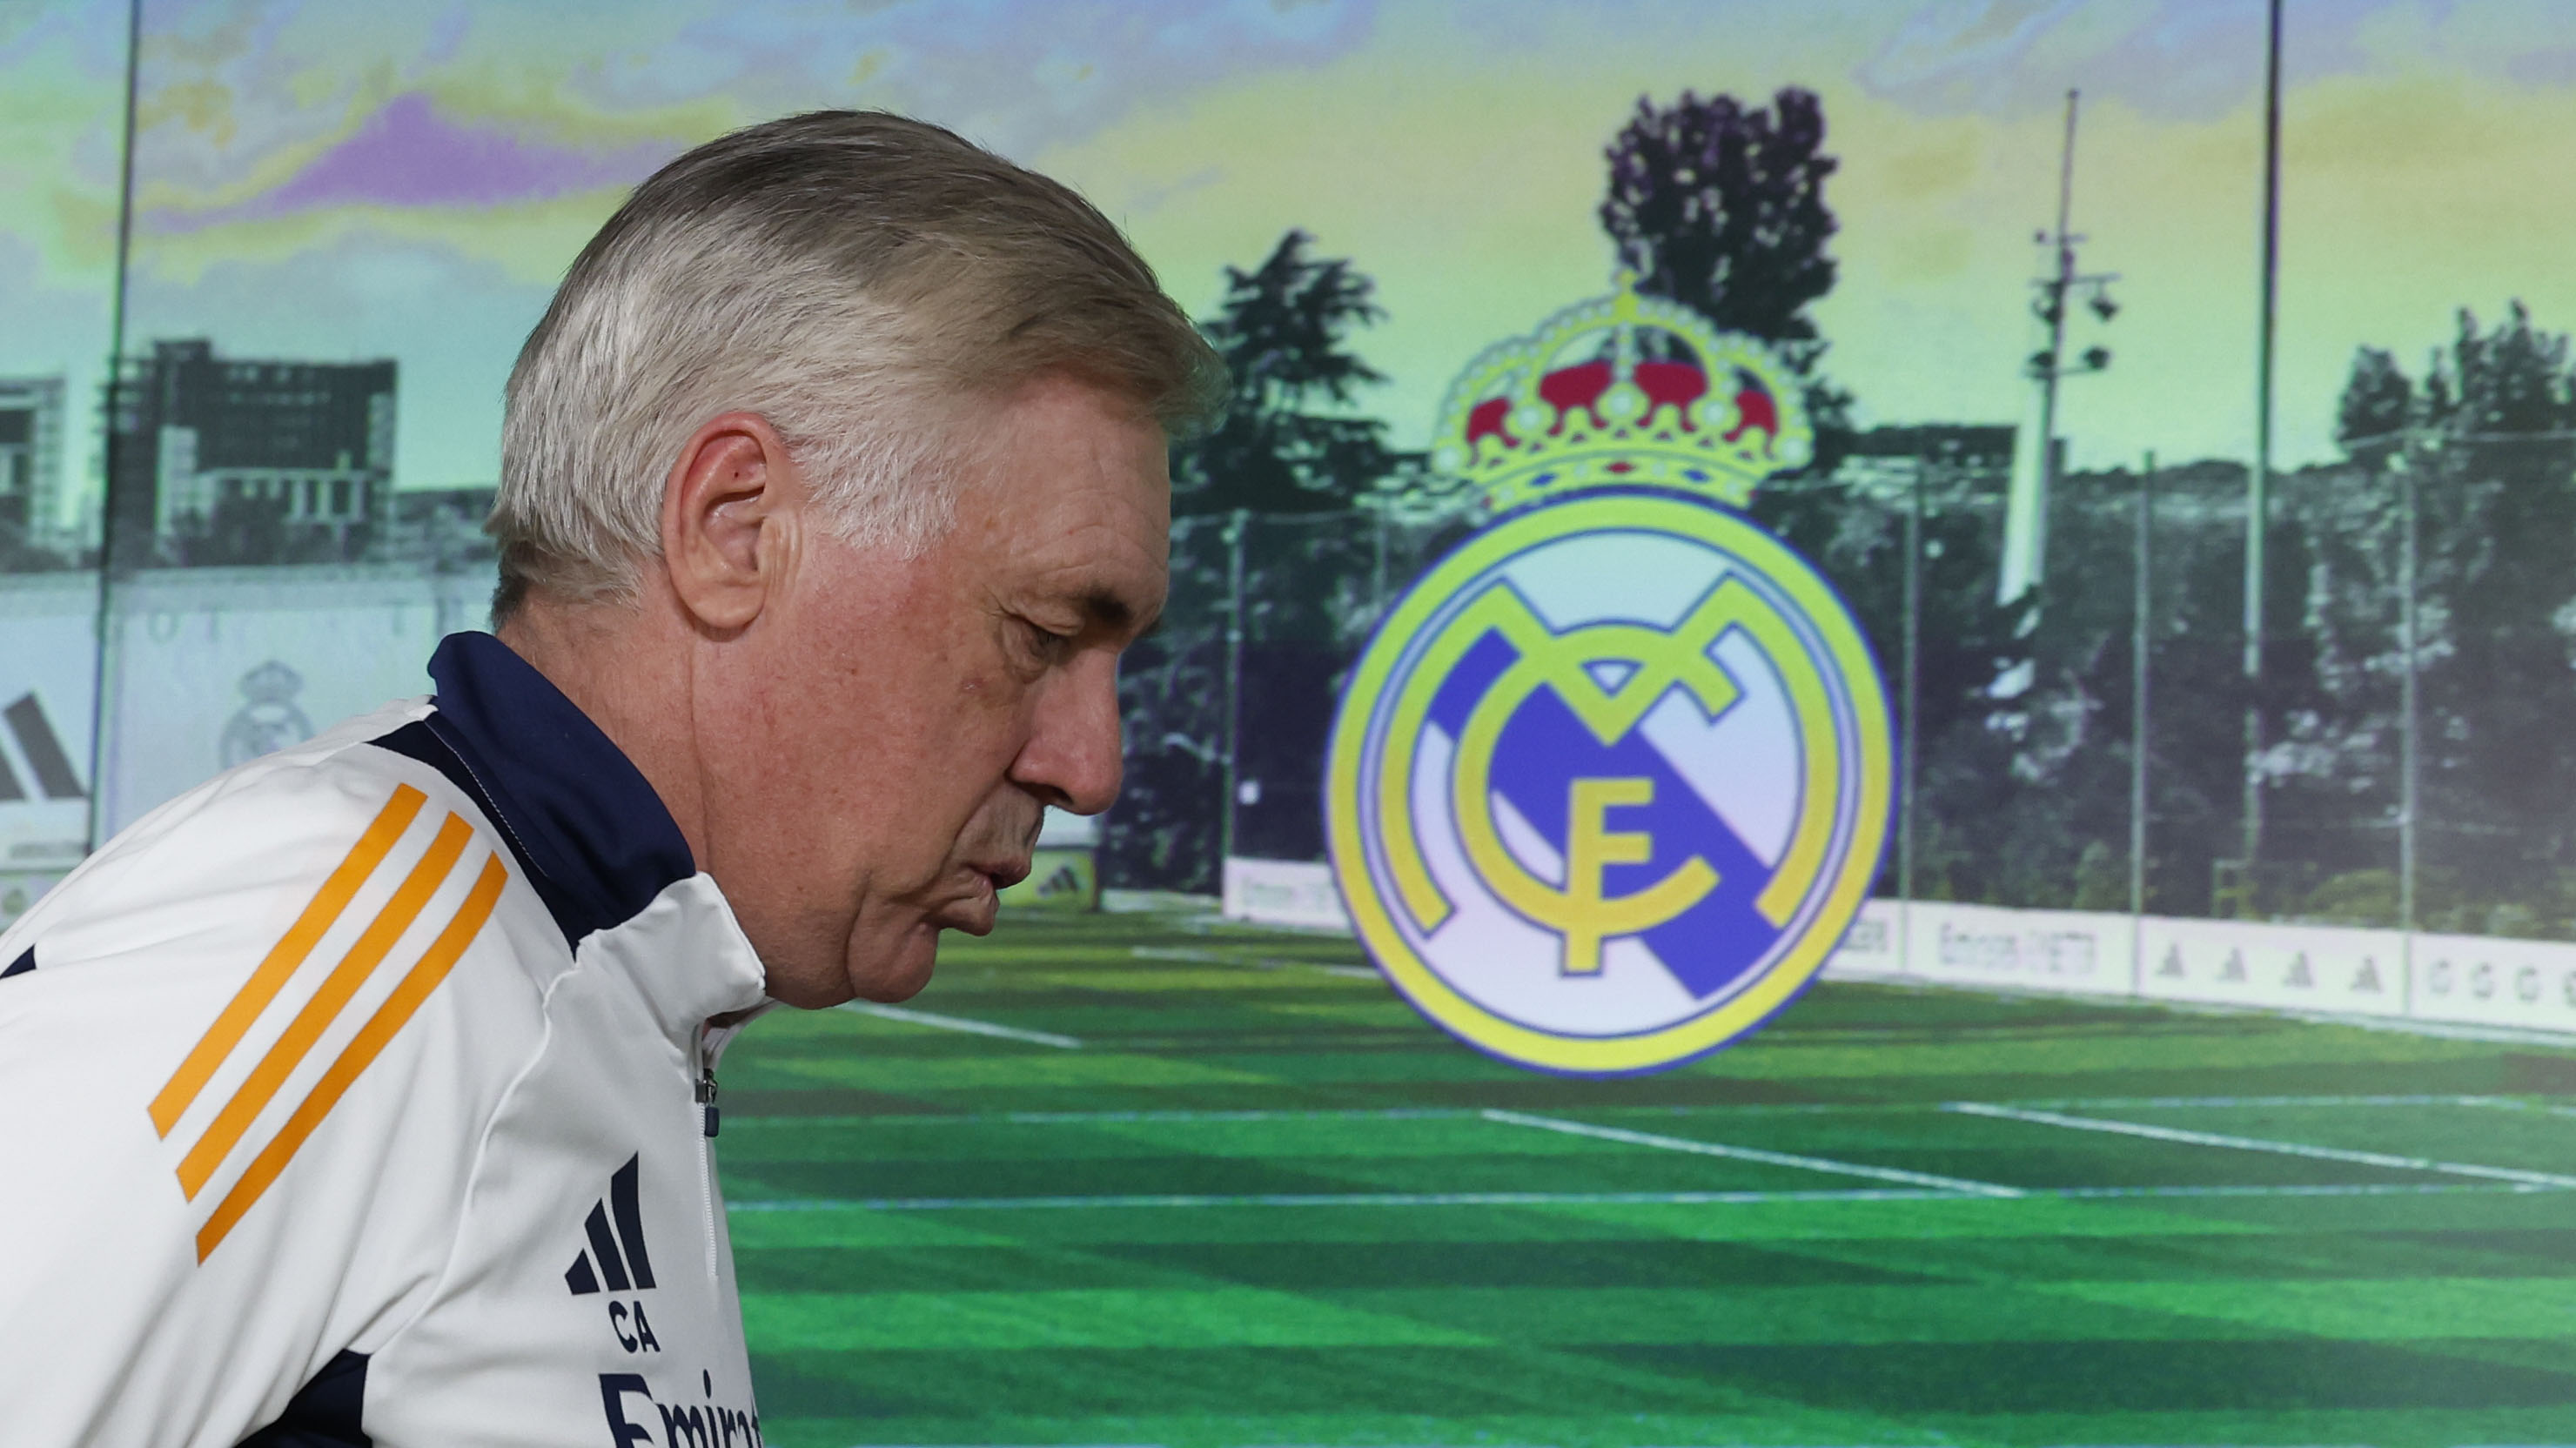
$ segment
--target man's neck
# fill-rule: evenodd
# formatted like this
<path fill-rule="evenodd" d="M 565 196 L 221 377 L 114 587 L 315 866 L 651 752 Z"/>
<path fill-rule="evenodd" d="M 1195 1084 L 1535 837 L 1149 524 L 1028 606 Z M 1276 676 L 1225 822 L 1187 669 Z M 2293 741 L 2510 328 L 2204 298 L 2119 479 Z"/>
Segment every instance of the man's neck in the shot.
<path fill-rule="evenodd" d="M 653 602 L 576 604 L 533 593 L 495 630 L 500 640 L 572 701 L 646 777 L 699 860 L 707 858 L 702 828 L 705 816 L 697 759 L 689 650 L 673 641 L 673 620 L 663 618 Z"/>

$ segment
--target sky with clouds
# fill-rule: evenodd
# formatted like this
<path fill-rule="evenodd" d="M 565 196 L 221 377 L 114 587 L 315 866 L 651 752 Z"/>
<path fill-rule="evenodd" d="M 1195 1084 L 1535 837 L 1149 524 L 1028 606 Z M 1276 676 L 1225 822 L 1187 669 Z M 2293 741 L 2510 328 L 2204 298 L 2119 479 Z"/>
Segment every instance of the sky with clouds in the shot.
<path fill-rule="evenodd" d="M 129 339 L 208 335 L 232 355 L 401 360 L 400 482 L 410 487 L 486 483 L 494 476 L 501 379 L 564 265 L 632 183 L 686 146 L 740 124 L 819 105 L 880 105 L 932 118 L 1081 187 L 1127 227 L 1185 305 L 1204 311 L 1227 264 L 1251 265 L 1292 225 L 1377 278 L 1389 317 L 1360 346 L 1393 380 L 1370 400 L 1403 442 L 1420 443 L 1447 379 L 1485 344 L 1606 286 L 1612 257 L 1597 223 L 1605 144 L 1642 96 L 1813 88 L 1827 113 L 1841 282 L 1816 312 L 1863 422 L 2016 421 L 2026 414 L 2032 231 L 2051 217 L 2066 90 L 2083 91 L 2075 212 L 2089 267 L 2121 273 L 2109 374 L 2071 384 L 2061 416 L 2079 465 L 2251 452 L 2263 0 L 1595 0 L 690 0 L 145 0 Z M 2286 56 L 2279 448 L 2288 463 L 2330 456 L 2330 405 L 2356 345 L 2391 346 L 2412 359 L 2448 337 L 2460 305 L 2491 315 L 2519 296 L 2550 326 L 2576 327 L 2576 187 L 2576 8 L 2556 0 L 2290 0 Z M 125 46 L 122 0 L 15 0 L 0 16 L 0 375 L 63 372 L 91 394 L 107 347 Z"/>

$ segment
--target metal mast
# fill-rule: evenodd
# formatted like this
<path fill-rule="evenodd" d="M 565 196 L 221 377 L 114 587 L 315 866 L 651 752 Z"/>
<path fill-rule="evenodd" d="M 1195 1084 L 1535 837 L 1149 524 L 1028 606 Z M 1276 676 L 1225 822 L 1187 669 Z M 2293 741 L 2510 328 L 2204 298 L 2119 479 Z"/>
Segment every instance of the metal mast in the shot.
<path fill-rule="evenodd" d="M 120 176 L 107 381 L 103 401 L 105 430 L 101 487 L 97 596 L 94 626 L 86 849 L 95 851 L 105 840 L 104 791 L 110 709 L 113 582 L 120 562 L 117 483 L 123 433 L 118 412 L 128 398 L 125 379 L 127 316 L 134 209 L 142 0 L 129 0 L 127 20 L 124 101 L 119 159 Z"/>
<path fill-rule="evenodd" d="M 2264 820 L 2260 757 L 2265 743 L 2260 694 L 2264 655 L 2266 555 L 2271 474 L 2280 169 L 2280 74 L 2283 0 L 2270 0 L 2266 70 L 2264 190 L 2263 194 L 2255 463 L 2248 480 L 2245 559 L 2243 672 L 2245 681 L 2242 873 L 2238 882 L 2240 916 L 2255 914 L 2257 865 L 2261 854 Z"/>
<path fill-rule="evenodd" d="M 2110 349 L 2096 344 L 2070 365 L 2065 355 L 2068 301 L 2077 290 L 2090 288 L 2089 305 L 2106 324 L 2118 310 L 2105 289 L 2118 275 L 2082 273 L 2078 268 L 2077 248 L 2086 238 L 2070 231 L 2072 182 L 2079 93 L 2069 89 L 2067 96 L 2056 227 L 2035 239 L 2055 254 L 2050 273 L 2034 280 L 2033 312 L 2048 328 L 2048 345 L 2028 359 L 2025 370 L 2041 387 L 2036 460 L 2025 479 L 2017 476 L 2007 510 L 2005 549 L 1998 578 L 1997 602 L 2009 604 L 2044 580 L 2049 511 L 2058 471 L 2056 415 L 2058 384 L 2063 378 L 2100 372 L 2110 364 Z"/>

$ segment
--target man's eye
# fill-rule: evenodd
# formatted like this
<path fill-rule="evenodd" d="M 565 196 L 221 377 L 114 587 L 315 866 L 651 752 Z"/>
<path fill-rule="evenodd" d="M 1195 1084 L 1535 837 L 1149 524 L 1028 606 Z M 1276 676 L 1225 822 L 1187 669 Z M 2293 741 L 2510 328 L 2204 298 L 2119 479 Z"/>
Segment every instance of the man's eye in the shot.
<path fill-rule="evenodd" d="M 1063 657 L 1072 652 L 1078 640 L 1078 635 L 1050 630 L 1034 622 L 1027 622 L 1027 627 L 1033 649 L 1042 657 L 1052 659 Z"/>

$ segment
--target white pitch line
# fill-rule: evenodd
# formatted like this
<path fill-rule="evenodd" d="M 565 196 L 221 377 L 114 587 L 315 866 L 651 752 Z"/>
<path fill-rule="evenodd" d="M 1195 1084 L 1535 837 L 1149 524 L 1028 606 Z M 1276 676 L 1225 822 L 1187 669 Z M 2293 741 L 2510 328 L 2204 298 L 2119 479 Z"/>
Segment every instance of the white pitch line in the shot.
<path fill-rule="evenodd" d="M 2013 1104 L 2029 1109 L 2256 1108 L 2295 1107 L 2490 1106 L 2499 1104 L 2498 1098 L 2469 1095 L 2445 1094 L 2438 1095 L 2236 1096 L 2116 1097 L 2024 1100 Z"/>
<path fill-rule="evenodd" d="M 1236 957 L 1198 948 L 1149 946 L 1139 945 L 1130 948 L 1130 955 L 1135 958 L 1202 963 L 1233 964 L 1239 963 Z"/>
<path fill-rule="evenodd" d="M 995 1198 L 769 1199 L 728 1203 L 727 1212 L 754 1214 L 826 1211 L 907 1211 L 1198 1208 L 1455 1207 L 1720 1206 L 1812 1203 L 1981 1202 L 2000 1199 L 1948 1190 L 1856 1189 L 1839 1191 L 1638 1192 L 1578 1193 L 1517 1192 L 1200 1195 L 1196 1194 L 999 1197 Z M 2532 1185 L 2409 1184 L 2371 1183 L 2299 1186 L 2132 1186 L 2089 1188 L 2036 1188 L 2016 1194 L 2019 1199 L 2111 1200 L 2181 1198 L 2326 1197 L 2525 1194 L 2548 1189 Z"/>
<path fill-rule="evenodd" d="M 2426 1171 L 2549 1187 L 2576 1188 L 2576 1176 L 2487 1166 L 2196 1131 L 1971 1102 L 1953 1102 L 1944 1108 L 1957 1113 L 2195 1145 L 2246 1150 L 2388 1168 Z"/>
<path fill-rule="evenodd" d="M 2100 1199 L 2176 1197 L 2355 1197 L 2473 1194 L 2508 1194 L 2523 1195 L 2559 1190 L 2542 1184 L 2505 1183 L 2492 1186 L 2446 1183 L 2377 1183 L 2249 1185 L 2211 1185 L 2033 1189 L 2029 1195 L 2083 1200 Z"/>
<path fill-rule="evenodd" d="M 768 1200 L 729 1204 L 728 1211 L 784 1212 L 844 1209 L 890 1211 L 1108 1208 L 1553 1206 L 1754 1204 L 1770 1202 L 1818 1202 L 1960 1200 L 1960 1195 L 1948 1191 L 1857 1190 L 1800 1192 L 1673 1192 L 1589 1193 L 1503 1192 L 1203 1195 L 1199 1194 L 1052 1196 L 985 1198 L 809 1199 Z"/>
<path fill-rule="evenodd" d="M 1138 958 L 1266 969 L 1308 969 L 1347 978 L 1377 980 L 1380 973 L 1372 967 L 1339 965 L 1331 963 L 1222 953 L 1216 951 L 1175 947 L 1131 946 L 1131 954 Z"/>
<path fill-rule="evenodd" d="M 929 1116 L 868 1118 L 874 1120 L 928 1121 L 945 1123 L 1003 1121 L 1018 1124 L 1216 1123 L 1274 1121 L 1464 1119 L 1478 1114 L 1470 1108 L 1348 1108 L 1300 1110 L 1143 1110 L 1072 1112 L 1015 1112 L 996 1115 Z"/>
<path fill-rule="evenodd" d="M 1471 1107 L 1194 1110 L 1189 1109 L 1031 1112 L 910 1113 L 840 1117 L 793 1117 L 799 1129 L 819 1123 L 901 1126 L 930 1123 L 946 1126 L 1001 1122 L 1020 1124 L 1060 1123 L 1309 1121 L 1378 1119 L 1402 1120 L 1476 1117 L 1480 1110 Z M 2576 1116 L 2576 1107 L 2550 1106 L 2497 1097 L 2443 1095 L 2414 1097 L 2311 1096 L 2242 1097 L 2131 1097 L 2030 1099 L 2012 1104 L 2034 1109 L 2112 1110 L 2149 1108 L 2465 1106 Z M 1943 1103 L 1770 1103 L 1693 1106 L 1609 1108 L 1627 1113 L 1662 1118 L 1761 1116 L 1902 1115 L 1946 1111 Z"/>
<path fill-rule="evenodd" d="M 2064 991 L 1986 983 L 1972 985 L 1893 977 L 1853 979 L 1850 984 L 1921 994 L 1934 993 L 1967 995 L 2039 1003 L 2076 1001 L 2089 1006 L 2212 1017 L 2264 1019 L 2408 1034 L 2429 1038 L 2543 1046 L 2566 1050 L 2576 1041 L 2566 1029 L 2471 1025 L 2408 1019 L 2380 1015 L 2114 995 L 2070 996 Z"/>
<path fill-rule="evenodd" d="M 2486 1096 L 2458 1098 L 2461 1103 L 2491 1108 L 2569 1117 L 2576 1117 L 2576 1108 L 2548 1105 L 2510 1098 Z"/>
<path fill-rule="evenodd" d="M 1513 1112 L 1489 1109 L 1479 1113 L 1486 1120 L 1621 1143 L 1880 1180 L 1946 1191 L 1993 1197 L 2018 1197 L 2025 1194 L 2021 1189 L 1990 1183 L 1748 1148 Z"/>
<path fill-rule="evenodd" d="M 1349 1119 L 1419 1119 L 1475 1117 L 1480 1110 L 1469 1107 L 1393 1107 L 1389 1108 L 1349 1108 L 1206 1110 L 1189 1109 L 1031 1112 L 910 1113 L 840 1117 L 791 1117 L 800 1126 L 829 1121 L 889 1126 L 930 1123 L 946 1126 L 998 1122 L 1014 1123 L 1307 1121 Z M 2143 1098 L 2139 1097 L 2035 1099 L 2012 1103 L 2033 1108 L 2110 1109 L 2161 1106 L 2280 1106 L 2485 1105 L 2576 1115 L 2576 1108 L 2536 1106 L 2505 1099 L 2467 1096 L 2405 1097 L 2284 1097 Z M 1759 1116 L 1903 1115 L 1941 1112 L 1942 1102 L 1902 1103 L 1778 1103 L 1612 1108 L 1603 1109 L 1660 1118 Z"/>
<path fill-rule="evenodd" d="M 1063 1049 L 1079 1049 L 1083 1044 L 1082 1040 L 1063 1035 L 1019 1029 L 971 1019 L 937 1014 L 869 1002 L 853 1001 L 842 1004 L 842 1009 L 903 1023 L 1013 1040 Z"/>

